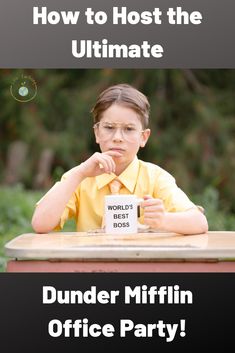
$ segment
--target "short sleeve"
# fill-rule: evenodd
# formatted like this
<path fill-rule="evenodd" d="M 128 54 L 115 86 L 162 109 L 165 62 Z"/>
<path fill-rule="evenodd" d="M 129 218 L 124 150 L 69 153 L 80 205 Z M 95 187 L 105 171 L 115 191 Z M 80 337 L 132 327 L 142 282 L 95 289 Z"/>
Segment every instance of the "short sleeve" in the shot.
<path fill-rule="evenodd" d="M 198 208 L 188 197 L 177 185 L 174 177 L 167 172 L 162 169 L 160 175 L 158 175 L 155 186 L 154 193 L 154 197 L 162 199 L 164 203 L 165 208 L 167 212 L 177 212 L 184 211 L 188 210 L 192 208 Z"/>
<path fill-rule="evenodd" d="M 65 223 L 68 219 L 75 218 L 77 215 L 78 209 L 77 204 L 77 200 L 76 193 L 73 193 L 73 194 L 66 206 L 61 216 L 59 224 L 53 229 L 56 231 L 63 229 L 63 227 Z"/>
<path fill-rule="evenodd" d="M 56 226 L 54 230 L 62 230 L 65 223 L 68 219 L 75 218 L 77 217 L 78 211 L 78 202 L 79 186 L 74 193 L 73 193 L 64 210 L 61 216 L 59 224 Z M 63 175 L 61 179 L 61 182 L 66 179 L 67 176 L 69 175 L 70 171 L 69 171 Z"/>

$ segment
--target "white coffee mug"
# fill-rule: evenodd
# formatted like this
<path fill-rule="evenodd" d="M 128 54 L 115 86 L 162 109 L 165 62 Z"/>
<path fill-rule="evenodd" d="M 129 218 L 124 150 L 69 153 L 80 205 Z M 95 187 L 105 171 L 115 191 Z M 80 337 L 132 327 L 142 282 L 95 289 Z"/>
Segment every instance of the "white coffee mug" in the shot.
<path fill-rule="evenodd" d="M 122 233 L 129 234 L 133 234 L 138 232 L 138 208 L 143 199 L 137 198 L 137 195 L 126 195 L 109 195 L 105 196 L 105 229 L 106 233 L 113 234 Z"/>

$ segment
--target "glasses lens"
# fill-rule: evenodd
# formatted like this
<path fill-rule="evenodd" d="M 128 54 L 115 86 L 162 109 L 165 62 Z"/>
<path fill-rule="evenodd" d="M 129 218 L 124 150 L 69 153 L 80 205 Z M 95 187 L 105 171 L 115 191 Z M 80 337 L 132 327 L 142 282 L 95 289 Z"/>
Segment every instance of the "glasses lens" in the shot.
<path fill-rule="evenodd" d="M 122 135 L 122 137 L 126 140 L 131 140 L 135 139 L 137 135 L 141 132 L 142 132 L 133 125 L 123 124 L 117 124 L 105 122 L 100 122 L 98 128 L 99 126 L 100 137 L 104 139 L 106 139 L 110 138 L 115 134 L 119 128 Z"/>

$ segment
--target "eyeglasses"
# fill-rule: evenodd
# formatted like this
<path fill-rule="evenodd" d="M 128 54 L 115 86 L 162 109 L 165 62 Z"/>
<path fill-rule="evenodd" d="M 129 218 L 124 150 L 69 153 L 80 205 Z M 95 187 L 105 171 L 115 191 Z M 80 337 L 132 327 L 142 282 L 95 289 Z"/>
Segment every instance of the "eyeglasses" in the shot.
<path fill-rule="evenodd" d="M 120 129 L 123 139 L 130 141 L 135 139 L 139 134 L 145 131 L 146 130 L 140 130 L 135 126 L 131 124 L 122 124 L 106 122 L 98 122 L 92 127 L 97 128 L 98 128 L 99 134 L 100 139 L 104 140 L 113 137 L 116 133 L 118 129 Z"/>

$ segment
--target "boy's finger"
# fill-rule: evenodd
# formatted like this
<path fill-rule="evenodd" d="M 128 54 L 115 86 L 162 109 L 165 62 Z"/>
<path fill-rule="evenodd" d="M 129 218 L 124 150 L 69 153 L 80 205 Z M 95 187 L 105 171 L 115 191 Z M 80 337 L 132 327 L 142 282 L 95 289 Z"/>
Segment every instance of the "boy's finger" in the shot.
<path fill-rule="evenodd" d="M 144 207 L 145 213 L 150 212 L 158 212 L 156 213 L 162 212 L 164 211 L 164 207 L 163 206 L 159 204 L 160 205 L 151 205 Z"/>
<path fill-rule="evenodd" d="M 116 165 L 114 161 L 110 156 L 102 154 L 102 158 L 106 161 L 109 167 L 110 172 L 114 172 L 116 167 Z"/>
<path fill-rule="evenodd" d="M 106 160 L 104 159 L 100 159 L 97 161 L 100 169 L 104 171 L 102 172 L 107 172 L 109 169 L 109 167 Z"/>
<path fill-rule="evenodd" d="M 148 195 L 144 195 L 143 198 L 145 200 L 152 199 L 152 196 Z"/>
<path fill-rule="evenodd" d="M 160 213 L 153 212 L 149 212 L 144 214 L 144 219 L 149 218 L 154 219 L 161 218 L 162 214 Z"/>
<path fill-rule="evenodd" d="M 141 207 L 145 207 L 146 205 L 146 201 L 150 199 L 151 199 L 153 198 L 149 195 L 144 195 L 143 198 L 143 200 L 140 205 Z"/>
<path fill-rule="evenodd" d="M 109 155 L 104 155 L 102 154 L 98 160 L 100 169 L 104 172 L 109 173 L 115 172 L 115 170 L 116 166 L 114 161 L 113 161 L 112 157 L 108 156 Z"/>
<path fill-rule="evenodd" d="M 158 206 L 163 205 L 163 203 L 161 199 L 149 198 L 147 199 L 146 199 L 143 201 L 141 206 L 145 207 L 150 206 Z"/>

